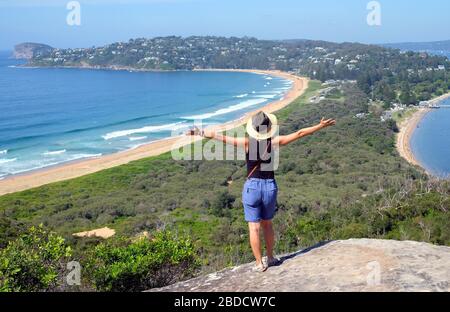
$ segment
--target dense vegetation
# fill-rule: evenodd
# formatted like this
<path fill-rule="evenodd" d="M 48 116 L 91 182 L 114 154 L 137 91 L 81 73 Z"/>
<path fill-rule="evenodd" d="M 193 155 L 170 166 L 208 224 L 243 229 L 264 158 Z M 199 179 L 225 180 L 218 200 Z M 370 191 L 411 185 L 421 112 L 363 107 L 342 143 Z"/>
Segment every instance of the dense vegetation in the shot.
<path fill-rule="evenodd" d="M 361 89 L 374 100 L 383 101 L 387 107 L 399 102 L 406 105 L 419 103 L 448 92 L 450 88 L 450 62 L 446 57 L 430 55 L 426 53 L 403 52 L 378 46 L 353 43 L 344 43 L 340 44 L 320 41 L 302 40 L 277 41 L 259 40 L 254 38 L 192 37 L 185 38 L 177 37 L 162 37 L 150 39 L 140 38 L 95 48 L 83 49 L 55 49 L 48 55 L 39 55 L 32 59 L 30 64 L 34 66 L 86 66 L 104 68 L 128 68 L 144 70 L 184 70 L 212 68 L 275 69 L 293 72 L 323 81 L 331 79 L 346 80 L 357 80 Z"/>
<path fill-rule="evenodd" d="M 98 243 L 96 246 L 74 253 L 63 237 L 45 229 L 42 225 L 36 227 L 31 227 L 16 239 L 9 242 L 6 248 L 0 250 L 0 292 L 59 291 L 74 290 L 125 291 L 142 291 L 150 288 L 164 286 L 192 276 L 198 266 L 198 260 L 192 243 L 186 238 L 176 237 L 169 232 L 165 231 L 156 232 L 151 239 L 145 236 L 133 239 L 121 237 L 115 238 L 107 242 Z M 76 265 L 72 265 L 76 259 Z M 74 273 L 74 269 L 80 270 Z M 70 285 L 67 280 L 71 281 Z"/>
<path fill-rule="evenodd" d="M 91 278 L 94 286 L 98 291 L 141 291 L 152 288 L 165 286 L 192 276 L 196 271 L 198 263 L 194 248 L 190 240 L 183 238 L 175 238 L 168 232 L 158 232 L 151 240 L 144 236 L 131 242 L 128 238 L 115 239 L 99 244 L 87 252 L 85 264 L 87 276 Z"/>
<path fill-rule="evenodd" d="M 90 272 L 95 289 L 104 290 L 130 290 L 130 281 L 146 287 L 160 286 L 173 281 L 158 277 L 158 272 L 177 272 L 176 278 L 184 278 L 183 272 L 191 273 L 195 268 L 194 249 L 199 254 L 203 273 L 251 260 L 247 229 L 243 217 L 240 195 L 245 176 L 245 170 L 243 161 L 175 161 L 168 153 L 75 179 L 0 197 L 0 245 L 4 246 L 18 236 L 24 228 L 41 223 L 65 238 L 77 259 L 88 259 L 86 267 L 102 268 Z M 318 93 L 321 83 L 313 81 L 305 95 L 277 114 L 282 123 L 281 133 L 287 133 L 318 122 L 322 116 L 333 117 L 338 120 L 338 125 L 282 149 L 277 179 L 280 188 L 279 201 L 279 212 L 275 220 L 277 231 L 277 253 L 288 252 L 325 240 L 366 237 L 373 238 L 407 239 L 450 245 L 449 209 L 450 205 L 450 185 L 446 182 L 433 181 L 399 157 L 394 145 L 396 126 L 395 122 L 381 122 L 380 117 L 370 106 L 368 96 L 353 83 L 342 84 L 342 91 L 329 94 L 328 98 L 317 104 L 310 103 L 309 98 Z M 73 238 L 72 233 L 105 226 L 114 227 L 119 236 L 131 238 L 124 244 L 120 239 L 109 242 Z M 177 236 L 190 236 L 192 243 L 182 239 L 152 241 L 132 243 L 133 238 L 144 232 L 157 233 L 162 230 L 169 230 Z M 160 258 L 151 258 L 155 249 Z"/>
<path fill-rule="evenodd" d="M 31 227 L 29 231 L 23 234 L 18 238 L 8 244 L 8 246 L 0 251 L 0 291 L 4 292 L 17 291 L 44 291 L 53 289 L 58 285 L 58 281 L 60 274 L 64 269 L 62 263 L 72 255 L 72 251 L 70 247 L 66 246 L 63 238 L 53 233 L 48 232 L 40 226 L 38 227 Z"/>

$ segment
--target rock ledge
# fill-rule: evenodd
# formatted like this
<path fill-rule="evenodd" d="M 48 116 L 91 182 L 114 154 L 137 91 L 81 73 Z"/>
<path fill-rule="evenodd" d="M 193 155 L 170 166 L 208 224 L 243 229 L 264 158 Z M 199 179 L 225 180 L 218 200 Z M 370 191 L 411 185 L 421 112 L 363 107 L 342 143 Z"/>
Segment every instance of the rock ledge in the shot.
<path fill-rule="evenodd" d="M 450 291 L 450 247 L 432 245 L 420 242 L 359 239 L 354 239 L 345 241 L 334 241 L 326 243 L 295 253 L 283 257 L 282 265 L 270 268 L 264 273 L 255 273 L 251 271 L 253 264 L 246 264 L 162 288 L 149 291 L 208 292 L 280 292 L 289 291 L 293 292 L 322 291 L 342 292 L 353 291 L 439 291 L 446 292 Z"/>

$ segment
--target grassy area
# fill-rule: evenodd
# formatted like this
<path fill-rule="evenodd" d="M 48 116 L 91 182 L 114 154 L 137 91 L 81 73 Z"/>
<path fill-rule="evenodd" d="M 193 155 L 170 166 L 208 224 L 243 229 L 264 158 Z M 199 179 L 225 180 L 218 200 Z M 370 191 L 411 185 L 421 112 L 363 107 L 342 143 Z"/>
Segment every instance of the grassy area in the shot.
<path fill-rule="evenodd" d="M 310 103 L 309 99 L 312 97 L 317 95 L 319 90 L 322 88 L 322 84 L 320 81 L 314 80 L 310 80 L 308 86 L 307 90 L 298 99 L 292 103 L 287 107 L 277 113 L 277 117 L 281 120 L 286 119 L 292 111 L 296 110 L 299 106 L 303 105 L 308 104 Z"/>
<path fill-rule="evenodd" d="M 327 97 L 325 98 L 332 100 L 341 102 L 345 101 L 345 95 L 341 90 L 337 89 L 336 89 L 334 90 L 333 90 L 325 96 Z"/>
<path fill-rule="evenodd" d="M 412 115 L 418 111 L 418 108 L 409 108 L 403 111 L 398 111 L 393 113 L 392 118 L 399 124 L 403 123 L 406 120 L 412 117 Z"/>

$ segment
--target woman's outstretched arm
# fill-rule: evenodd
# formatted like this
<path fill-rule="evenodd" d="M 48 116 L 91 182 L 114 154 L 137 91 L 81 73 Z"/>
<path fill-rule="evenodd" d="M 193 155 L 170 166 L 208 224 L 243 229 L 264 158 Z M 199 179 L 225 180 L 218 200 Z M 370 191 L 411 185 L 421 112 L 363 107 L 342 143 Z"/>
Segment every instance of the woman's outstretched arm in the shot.
<path fill-rule="evenodd" d="M 232 145 L 240 147 L 246 147 L 248 143 L 248 139 L 244 137 L 235 137 L 225 136 L 220 133 L 219 133 L 207 128 L 206 129 L 202 131 L 197 128 L 198 129 L 191 130 L 186 134 L 191 135 L 199 135 L 203 137 L 208 139 L 212 139 L 223 142 L 223 143 Z"/>
<path fill-rule="evenodd" d="M 287 145 L 298 140 L 302 138 L 313 134 L 318 131 L 327 127 L 332 126 L 336 124 L 336 122 L 334 119 L 330 119 L 324 120 L 326 119 L 322 118 L 321 122 L 315 126 L 305 128 L 291 134 L 283 136 L 279 136 L 275 138 L 273 144 L 276 145 L 282 146 Z"/>

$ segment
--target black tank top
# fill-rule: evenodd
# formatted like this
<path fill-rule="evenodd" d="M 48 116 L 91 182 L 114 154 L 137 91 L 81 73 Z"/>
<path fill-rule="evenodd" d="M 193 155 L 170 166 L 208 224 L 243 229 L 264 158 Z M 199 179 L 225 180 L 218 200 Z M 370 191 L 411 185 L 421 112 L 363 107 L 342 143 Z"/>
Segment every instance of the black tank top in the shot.
<path fill-rule="evenodd" d="M 271 139 L 260 141 L 254 139 L 250 137 L 249 142 L 248 149 L 246 153 L 247 175 L 249 175 L 253 170 L 255 171 L 247 178 L 268 179 L 273 179 L 275 178 L 272 161 L 272 152 Z M 256 171 L 254 169 L 256 166 Z"/>

